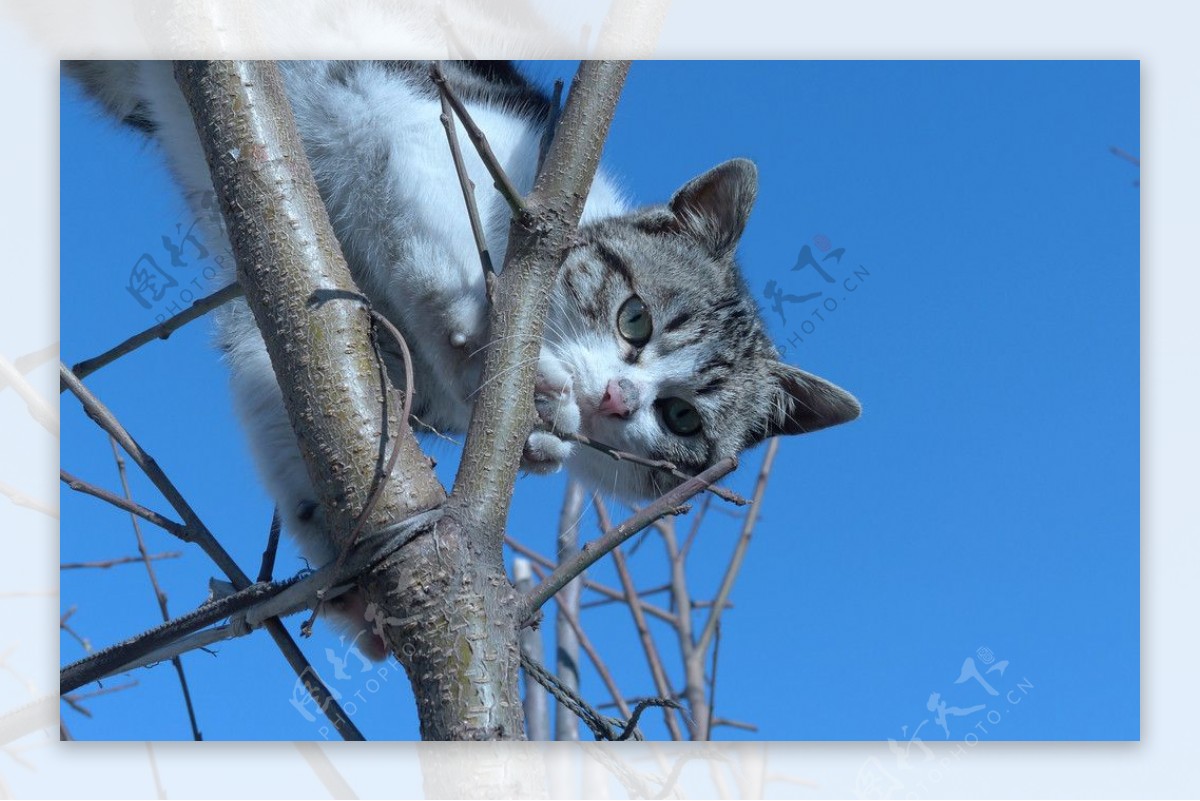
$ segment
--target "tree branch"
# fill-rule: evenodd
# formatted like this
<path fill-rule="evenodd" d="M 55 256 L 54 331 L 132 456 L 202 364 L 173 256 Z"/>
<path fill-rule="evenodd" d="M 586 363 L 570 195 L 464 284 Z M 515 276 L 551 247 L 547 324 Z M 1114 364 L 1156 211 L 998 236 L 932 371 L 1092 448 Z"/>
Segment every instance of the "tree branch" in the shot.
<path fill-rule="evenodd" d="M 694 478 L 690 479 L 647 506 L 619 525 L 605 532 L 601 537 L 585 546 L 576 557 L 562 564 L 530 593 L 522 598 L 519 619 L 526 622 L 548 600 L 572 579 L 615 548 L 665 515 L 676 511 L 683 503 L 735 469 L 737 465 L 737 457 L 727 457 L 713 465 Z"/>
<path fill-rule="evenodd" d="M 159 513 L 142 506 L 76 477 L 65 470 L 60 470 L 60 480 L 73 490 L 96 497 L 118 508 L 136 515 L 172 534 L 185 542 L 191 542 L 186 526 L 167 518 Z"/>
<path fill-rule="evenodd" d="M 617 546 L 611 552 L 619 578 L 624 589 L 627 603 L 652 676 L 656 691 L 661 698 L 673 700 L 674 694 L 662 663 L 661 658 L 646 621 L 641 602 L 628 567 L 624 553 Z M 671 708 L 663 707 L 664 721 L 673 740 L 683 740 L 682 734 Z M 596 502 L 597 515 L 602 531 L 608 529 L 611 524 L 607 512 L 601 499 L 597 497 Z"/>
<path fill-rule="evenodd" d="M 588 577 L 584 574 L 583 579 L 584 588 L 602 595 L 607 600 L 590 602 L 586 604 L 580 604 L 584 608 L 610 602 L 624 602 L 624 596 L 622 592 Z M 544 569 L 553 570 L 558 564 L 509 536 L 505 536 L 505 543 L 517 553 L 527 557 Z M 645 611 L 671 625 L 675 624 L 676 616 L 662 608 L 648 603 L 643 603 Z M 647 592 L 642 591 L 643 597 Z"/>
<path fill-rule="evenodd" d="M 222 547 L 152 457 L 143 450 L 109 411 L 82 383 L 77 377 L 60 362 L 60 379 L 82 403 L 86 412 L 94 421 L 120 444 L 184 520 L 184 528 L 179 534 L 185 541 L 197 543 L 240 590 L 251 585 L 249 579 Z M 363 739 L 361 734 L 345 714 L 324 685 L 315 676 L 308 662 L 280 621 L 275 619 L 266 621 L 266 628 L 292 667 L 342 736 L 346 739 Z"/>
<path fill-rule="evenodd" d="M 721 616 L 726 606 L 728 598 L 741 567 L 747 549 L 749 545 L 761 506 L 768 480 L 779 445 L 779 440 L 776 436 L 770 440 L 761 466 L 751 504 L 744 521 L 740 535 L 716 596 L 708 619 L 696 645 L 696 650 L 703 654 L 711 641 Z"/>
<path fill-rule="evenodd" d="M 487 540 L 478 545 L 499 550 L 522 449 L 534 425 L 533 388 L 550 291 L 568 246 L 575 234 L 628 67 L 628 62 L 584 62 L 575 77 L 541 173 L 524 205 L 527 212 L 513 221 L 504 268 L 496 283 L 497 293 L 491 312 L 491 340 L 500 344 L 486 351 L 483 378 L 451 500 L 460 519 L 472 521 Z"/>
<path fill-rule="evenodd" d="M 679 470 L 676 465 L 668 461 L 647 458 L 630 452 L 620 450 L 576 432 L 562 433 L 555 431 L 556 436 L 596 450 L 609 456 L 616 461 L 626 461 L 662 471 L 682 481 L 693 477 Z M 750 502 L 735 492 L 713 484 L 705 490 L 737 506 L 744 506 Z"/>
<path fill-rule="evenodd" d="M 435 63 L 431 71 L 431 77 L 438 89 L 444 107 L 448 104 L 461 121 L 468 136 L 479 152 L 484 163 L 492 176 L 495 188 L 499 191 L 509 205 L 514 217 L 519 217 L 527 212 L 526 203 L 501 166 L 482 131 L 473 119 L 463 103 L 448 87 L 439 65 Z M 444 119 L 443 124 L 447 125 L 447 132 L 451 132 L 450 123 Z M 457 159 L 455 165 L 461 164 L 461 159 Z"/>
<path fill-rule="evenodd" d="M 78 363 L 72 368 L 72 372 L 80 379 L 84 378 L 125 355 L 156 339 L 166 339 L 174 332 L 188 323 L 203 316 L 214 309 L 233 299 L 242 295 L 241 287 L 235 282 L 203 298 L 198 299 L 188 308 L 176 315 L 129 338 L 97 356 Z M 60 383 L 60 392 L 66 389 L 66 385 Z"/>

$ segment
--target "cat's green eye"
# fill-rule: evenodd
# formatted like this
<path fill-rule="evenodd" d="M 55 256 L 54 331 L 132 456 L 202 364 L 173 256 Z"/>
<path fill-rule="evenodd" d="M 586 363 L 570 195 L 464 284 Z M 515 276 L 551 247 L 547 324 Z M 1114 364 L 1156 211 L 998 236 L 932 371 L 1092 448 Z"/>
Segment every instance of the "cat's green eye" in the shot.
<path fill-rule="evenodd" d="M 689 403 L 679 398 L 668 398 L 657 402 L 664 425 L 673 433 L 680 436 L 690 436 L 696 434 L 702 426 L 702 422 L 699 412 Z"/>
<path fill-rule="evenodd" d="M 637 295 L 633 295 L 624 302 L 617 313 L 617 329 L 622 338 L 635 347 L 641 348 L 650 340 L 653 329 L 650 313 L 643 302 Z"/>

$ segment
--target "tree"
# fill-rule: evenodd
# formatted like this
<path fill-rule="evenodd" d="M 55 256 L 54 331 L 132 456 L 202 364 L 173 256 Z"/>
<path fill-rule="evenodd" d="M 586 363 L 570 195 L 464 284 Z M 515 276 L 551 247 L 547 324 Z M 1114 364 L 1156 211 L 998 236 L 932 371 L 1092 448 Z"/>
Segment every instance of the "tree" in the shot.
<path fill-rule="evenodd" d="M 586 63 L 575 80 L 535 191 L 525 200 L 509 190 L 515 226 L 504 272 L 492 281 L 494 338 L 506 346 L 490 350 L 481 394 L 454 489 L 447 497 L 403 421 L 408 417 L 371 350 L 371 337 L 393 335 L 351 283 L 309 172 L 272 65 L 255 63 L 179 64 L 177 74 L 196 115 L 240 267 L 239 280 L 268 344 L 313 481 L 346 556 L 333 570 L 308 582 L 309 593 L 356 578 L 363 583 L 407 670 L 418 701 L 423 736 L 432 739 L 503 739 L 523 736 L 517 680 L 518 632 L 554 592 L 634 533 L 655 523 L 669 543 L 675 536 L 665 517 L 735 467 L 728 459 L 607 532 L 587 553 L 565 561 L 540 585 L 518 598 L 507 578 L 501 557 L 504 527 L 520 450 L 534 422 L 531 401 L 532 372 L 550 283 L 581 211 L 627 64 Z M 78 379 L 105 362 L 103 358 L 62 372 L 63 382 L 159 485 L 185 522 L 168 525 L 184 538 L 199 542 L 240 592 L 206 613 L 214 619 L 267 596 L 229 558 L 169 481 Z M 688 668 L 691 736 L 705 739 L 711 730 L 703 697 L 704 659 L 739 561 L 736 557 L 707 626 L 693 637 L 689 613 L 673 615 Z M 312 678 L 298 651 L 276 619 L 265 623 L 302 677 Z M 347 737 L 359 736 L 317 680 L 310 688 Z M 691 537 L 682 549 L 674 545 L 672 597 L 688 598 L 681 568 Z M 645 613 L 618 551 L 614 552 L 635 621 Z M 643 622 L 638 625 L 661 695 L 672 702 Z M 64 671 L 64 686 L 76 687 L 98 663 L 94 658 Z M 179 627 L 169 627 L 157 638 L 137 638 L 135 651 L 180 635 Z M 227 288 L 195 311 L 200 312 L 238 293 Z M 191 313 L 137 340 L 168 332 L 196 315 Z M 610 734 L 631 734 L 594 716 L 591 723 Z M 129 648 L 106 657 L 111 668 L 130 656 Z M 754 522 L 752 511 L 737 550 L 742 554 Z M 445 118 L 452 145 L 456 140 L 448 107 Z M 576 633 L 580 627 L 567 606 L 566 619 Z M 631 712 L 614 690 L 624 718 Z M 94 489 L 68 476 L 74 488 Z M 144 514 L 126 498 L 123 507 Z"/>

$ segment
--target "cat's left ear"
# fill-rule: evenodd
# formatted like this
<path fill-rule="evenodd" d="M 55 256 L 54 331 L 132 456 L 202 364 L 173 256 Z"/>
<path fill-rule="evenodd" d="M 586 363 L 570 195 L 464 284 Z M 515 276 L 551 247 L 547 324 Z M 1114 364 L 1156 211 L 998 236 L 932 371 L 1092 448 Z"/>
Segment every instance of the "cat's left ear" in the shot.
<path fill-rule="evenodd" d="M 757 194 L 757 169 L 752 161 L 739 157 L 723 163 L 690 181 L 677 191 L 668 203 L 668 207 L 685 229 L 691 232 L 717 257 L 725 257 L 733 251 L 744 229 Z"/>
<path fill-rule="evenodd" d="M 767 426 L 765 437 L 808 433 L 857 419 L 861 413 L 861 406 L 854 396 L 837 386 L 821 378 L 784 363 L 778 361 L 772 365 L 773 377 L 776 383 L 776 404 Z"/>

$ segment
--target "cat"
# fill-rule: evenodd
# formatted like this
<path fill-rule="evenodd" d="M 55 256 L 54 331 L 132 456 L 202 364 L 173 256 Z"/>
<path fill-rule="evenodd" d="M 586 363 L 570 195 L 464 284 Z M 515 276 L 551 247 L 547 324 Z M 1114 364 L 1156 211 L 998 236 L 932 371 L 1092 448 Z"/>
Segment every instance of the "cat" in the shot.
<path fill-rule="evenodd" d="M 770 436 L 810 432 L 858 418 L 861 409 L 854 396 L 825 380 L 781 362 L 734 257 L 757 193 L 757 167 L 746 159 L 731 159 L 686 183 L 663 204 L 634 208 L 602 167 L 597 173 L 583 212 L 578 240 L 566 256 L 553 291 L 538 368 L 534 407 L 549 429 L 531 433 L 521 460 L 526 470 L 545 474 L 565 464 L 589 486 L 628 500 L 657 497 L 677 482 L 669 475 L 577 446 L 561 435 L 580 433 L 622 450 L 673 463 L 691 475 Z M 465 432 L 480 379 L 483 350 L 488 346 L 488 312 L 484 277 L 452 163 L 429 62 L 282 62 L 279 66 L 308 158 L 353 276 L 370 301 L 402 331 L 413 355 L 415 427 L 446 433 Z M 216 311 L 217 337 L 229 364 L 235 404 L 266 486 L 278 503 L 286 527 L 314 566 L 335 559 L 266 351 L 245 301 L 239 298 Z M 188 107 L 175 83 L 171 62 L 64 62 L 64 70 L 121 122 L 157 140 L 192 205 L 212 192 L 209 173 Z M 531 190 L 552 101 L 507 62 L 445 62 L 448 86 L 463 100 L 519 192 Z M 486 239 L 498 265 L 507 246 L 509 207 L 485 179 L 484 165 L 464 139 L 463 155 L 473 178 Z M 338 612 L 361 623 L 362 599 L 352 594 Z M 404 373 L 393 360 L 389 371 L 399 387 Z M 230 263 L 224 282 L 236 280 Z M 380 642 L 366 648 L 377 658 Z"/>

